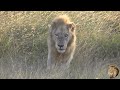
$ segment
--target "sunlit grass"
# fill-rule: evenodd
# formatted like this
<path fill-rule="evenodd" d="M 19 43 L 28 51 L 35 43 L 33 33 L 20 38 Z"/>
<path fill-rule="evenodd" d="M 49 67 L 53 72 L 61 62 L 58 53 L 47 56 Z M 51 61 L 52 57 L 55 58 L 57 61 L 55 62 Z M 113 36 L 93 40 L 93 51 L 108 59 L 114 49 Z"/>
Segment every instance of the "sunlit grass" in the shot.
<path fill-rule="evenodd" d="M 110 64 L 115 64 L 119 66 L 120 66 L 120 59 L 119 61 L 120 53 L 120 12 L 114 11 L 81 11 L 38 11 L 17 11 L 13 12 L 13 11 L 9 12 L 5 11 L 1 11 L 0 14 L 0 78 L 76 78 L 109 78 L 107 75 L 107 65 Z M 62 14 L 65 14 L 69 16 L 73 22 L 75 22 L 77 29 L 76 27 L 77 37 L 77 48 L 74 57 L 73 61 L 71 63 L 70 69 L 66 71 L 60 71 L 56 69 L 52 71 L 48 71 L 44 68 L 46 68 L 47 54 L 48 53 L 47 46 L 47 39 L 48 27 L 51 22 L 52 19 L 57 16 Z"/>

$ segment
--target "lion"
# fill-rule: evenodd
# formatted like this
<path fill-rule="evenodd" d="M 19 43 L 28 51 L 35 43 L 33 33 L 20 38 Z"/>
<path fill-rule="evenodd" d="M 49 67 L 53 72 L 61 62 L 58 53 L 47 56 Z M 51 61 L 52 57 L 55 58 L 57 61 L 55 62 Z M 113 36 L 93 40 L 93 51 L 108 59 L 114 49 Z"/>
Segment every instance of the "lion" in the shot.
<path fill-rule="evenodd" d="M 57 17 L 52 21 L 50 28 L 49 26 L 48 37 L 47 41 L 48 43 L 48 53 L 47 68 L 50 68 L 54 66 L 60 66 L 64 65 L 68 67 L 69 67 L 71 61 L 72 61 L 76 46 L 76 31 L 75 29 L 76 27 L 74 23 L 70 21 L 70 18 L 66 15 L 61 15 Z"/>

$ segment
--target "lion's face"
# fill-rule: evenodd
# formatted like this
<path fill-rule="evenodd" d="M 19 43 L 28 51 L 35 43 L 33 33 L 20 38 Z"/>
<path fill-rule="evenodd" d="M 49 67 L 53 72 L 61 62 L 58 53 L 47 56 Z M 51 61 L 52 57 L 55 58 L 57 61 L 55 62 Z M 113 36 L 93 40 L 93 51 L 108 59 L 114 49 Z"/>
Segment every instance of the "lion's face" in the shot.
<path fill-rule="evenodd" d="M 54 25 L 54 27 L 52 35 L 52 37 L 55 43 L 55 46 L 58 52 L 60 53 L 64 53 L 66 51 L 67 47 L 68 44 L 72 37 L 72 35 L 74 32 L 74 24 L 72 23 L 70 24 L 69 24 L 58 26 L 55 27 Z"/>

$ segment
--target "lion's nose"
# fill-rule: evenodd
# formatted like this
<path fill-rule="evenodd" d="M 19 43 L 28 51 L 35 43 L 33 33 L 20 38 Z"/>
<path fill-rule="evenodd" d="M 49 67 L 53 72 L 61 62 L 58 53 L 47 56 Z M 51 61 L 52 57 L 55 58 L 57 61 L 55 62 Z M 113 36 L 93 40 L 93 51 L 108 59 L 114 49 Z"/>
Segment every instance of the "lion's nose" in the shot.
<path fill-rule="evenodd" d="M 60 48 L 64 46 L 65 45 L 58 45 Z"/>

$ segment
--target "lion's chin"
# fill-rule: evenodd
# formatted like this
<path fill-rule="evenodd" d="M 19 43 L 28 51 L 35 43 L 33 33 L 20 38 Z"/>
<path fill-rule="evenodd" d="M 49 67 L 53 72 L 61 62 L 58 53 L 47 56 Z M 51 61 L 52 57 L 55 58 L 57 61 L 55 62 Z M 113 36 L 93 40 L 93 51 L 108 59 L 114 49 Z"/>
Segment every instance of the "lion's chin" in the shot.
<path fill-rule="evenodd" d="M 62 49 L 63 50 L 60 49 L 56 51 L 60 52 L 58 53 L 64 53 L 66 51 Z"/>

